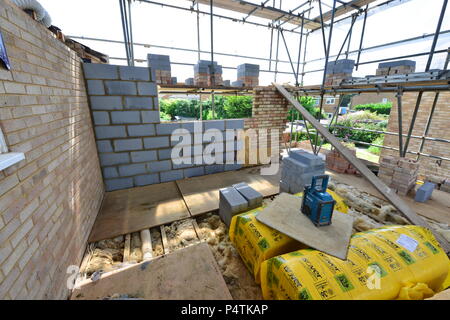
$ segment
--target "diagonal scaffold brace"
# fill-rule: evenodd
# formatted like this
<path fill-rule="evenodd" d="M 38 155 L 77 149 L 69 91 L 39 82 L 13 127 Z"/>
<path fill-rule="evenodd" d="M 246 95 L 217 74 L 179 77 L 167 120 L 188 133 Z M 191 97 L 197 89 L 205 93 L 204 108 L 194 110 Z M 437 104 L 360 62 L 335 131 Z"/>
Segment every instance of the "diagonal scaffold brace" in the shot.
<path fill-rule="evenodd" d="M 446 253 L 450 253 L 450 244 L 442 235 L 434 231 L 425 220 L 418 215 L 392 190 L 381 181 L 373 172 L 368 169 L 366 165 L 357 158 L 325 127 L 318 122 L 293 96 L 284 86 L 274 83 L 273 84 L 277 89 L 286 99 L 293 106 L 302 114 L 303 118 L 309 122 L 339 153 L 359 171 L 396 209 L 405 216 L 407 220 L 416 225 L 424 227 L 432 231 L 435 237 L 439 242 L 441 246 Z"/>

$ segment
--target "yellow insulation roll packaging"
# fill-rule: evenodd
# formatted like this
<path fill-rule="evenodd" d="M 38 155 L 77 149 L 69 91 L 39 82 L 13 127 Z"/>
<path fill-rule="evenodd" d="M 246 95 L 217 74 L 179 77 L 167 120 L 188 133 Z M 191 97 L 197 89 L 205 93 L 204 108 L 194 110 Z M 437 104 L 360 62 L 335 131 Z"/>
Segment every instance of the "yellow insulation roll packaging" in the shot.
<path fill-rule="evenodd" d="M 393 299 L 423 299 L 431 296 L 441 289 L 449 271 L 449 260 L 429 230 L 421 227 L 408 225 L 410 226 L 393 226 L 370 230 L 353 235 L 351 240 L 347 260 L 342 260 L 316 250 L 304 249 L 274 257 L 263 262 L 261 266 L 261 285 L 264 299 L 320 299 L 325 300 L 362 299 L 366 300 Z"/>
<path fill-rule="evenodd" d="M 229 236 L 240 255 L 243 261 L 251 273 L 254 277 L 256 282 L 260 284 L 260 267 L 262 262 L 275 256 L 304 248 L 306 247 L 297 241 L 275 230 L 256 220 L 256 214 L 264 208 L 260 207 L 253 210 L 237 215 L 233 217 L 230 225 Z"/>
<path fill-rule="evenodd" d="M 243 261 L 254 277 L 256 282 L 260 284 L 260 271 L 261 263 L 269 258 L 289 252 L 305 248 L 306 246 L 270 227 L 256 220 L 256 215 L 265 207 L 260 207 L 233 217 L 230 225 L 229 236 L 234 245 L 238 251 Z M 348 208 L 343 201 L 343 199 L 329 189 L 327 190 L 336 201 L 335 210 L 345 213 L 348 213 Z M 303 193 L 294 194 L 301 197 Z M 301 213 L 299 207 L 299 214 Z"/>

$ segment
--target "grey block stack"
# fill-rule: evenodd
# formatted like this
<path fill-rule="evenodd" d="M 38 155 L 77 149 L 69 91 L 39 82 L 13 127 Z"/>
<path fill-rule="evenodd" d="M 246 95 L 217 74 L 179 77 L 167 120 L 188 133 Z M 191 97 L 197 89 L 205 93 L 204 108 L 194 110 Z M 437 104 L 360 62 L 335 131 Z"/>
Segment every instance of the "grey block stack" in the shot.
<path fill-rule="evenodd" d="M 171 71 L 171 69 L 170 56 L 167 55 L 149 54 L 148 53 L 147 58 L 148 66 L 156 71 L 157 70 L 162 70 Z"/>
<path fill-rule="evenodd" d="M 223 188 L 219 190 L 219 214 L 223 222 L 229 227 L 232 217 L 235 215 L 245 211 L 248 207 L 248 202 L 235 188 L 231 187 L 226 187 L 228 188 Z"/>
<path fill-rule="evenodd" d="M 223 83 L 224 86 L 230 86 L 230 80 L 224 80 Z"/>
<path fill-rule="evenodd" d="M 414 73 L 415 71 L 416 66 L 416 62 L 412 60 L 396 60 L 398 61 L 393 61 L 381 63 L 378 66 L 376 73 L 377 76 L 382 76 L 398 74 L 403 74 Z"/>
<path fill-rule="evenodd" d="M 177 77 L 171 77 L 171 80 L 172 84 L 177 84 Z"/>
<path fill-rule="evenodd" d="M 194 85 L 194 79 L 192 78 L 188 78 L 185 80 L 185 84 L 188 85 Z"/>
<path fill-rule="evenodd" d="M 355 61 L 350 59 L 340 59 L 342 60 L 332 61 L 327 63 L 327 70 L 326 74 L 336 74 L 343 73 L 350 74 L 353 72 L 354 64 L 355 66 Z"/>
<path fill-rule="evenodd" d="M 243 182 L 242 183 L 234 184 L 233 186 L 246 200 L 248 204 L 248 210 L 253 209 L 261 206 L 263 201 L 263 197 L 262 194 L 252 188 L 247 184 Z"/>
<path fill-rule="evenodd" d="M 148 66 L 153 70 L 156 80 L 157 84 L 172 84 L 170 56 L 166 55 L 148 54 L 147 57 Z"/>
<path fill-rule="evenodd" d="M 244 86 L 244 82 L 240 80 L 232 82 L 232 86 L 237 87 L 242 87 Z"/>
<path fill-rule="evenodd" d="M 222 77 L 222 66 L 215 61 L 212 62 L 208 60 L 199 60 L 197 64 L 194 67 L 194 81 L 195 85 L 203 86 L 222 85 L 223 80 Z"/>
<path fill-rule="evenodd" d="M 258 85 L 259 83 L 259 72 L 260 68 L 259 65 L 245 63 L 247 64 L 244 64 L 238 65 L 237 70 L 237 79 L 238 81 L 242 81 L 244 86 L 253 87 Z"/>
<path fill-rule="evenodd" d="M 304 191 L 304 187 L 311 184 L 313 176 L 325 174 L 325 163 L 320 157 L 303 150 L 296 150 L 290 152 L 288 156 L 284 157 L 282 161 L 282 168 L 280 186 L 280 191 L 294 194 Z"/>

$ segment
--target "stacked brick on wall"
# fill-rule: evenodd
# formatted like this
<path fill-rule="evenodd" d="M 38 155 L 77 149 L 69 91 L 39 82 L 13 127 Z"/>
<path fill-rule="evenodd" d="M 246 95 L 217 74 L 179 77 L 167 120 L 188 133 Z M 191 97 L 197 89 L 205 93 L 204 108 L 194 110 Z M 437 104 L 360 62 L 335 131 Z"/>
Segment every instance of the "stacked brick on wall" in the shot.
<path fill-rule="evenodd" d="M 450 119 L 450 109 L 449 105 L 450 97 L 450 92 L 441 92 L 438 99 L 430 127 L 428 136 L 437 138 L 450 139 L 450 133 L 448 119 Z M 436 176 L 443 179 L 450 178 L 450 162 L 422 156 L 420 156 L 419 178 L 425 178 L 428 176 Z M 426 91 L 423 95 L 416 121 L 412 135 L 421 136 L 423 135 L 434 99 L 435 93 Z M 402 99 L 402 106 L 403 110 L 402 115 L 403 132 L 405 135 L 408 131 L 413 111 L 415 106 L 418 93 L 404 93 Z M 426 154 L 430 154 L 443 157 L 450 158 L 450 144 L 437 141 L 426 141 L 422 152 Z M 387 131 L 394 132 L 398 132 L 397 104 L 394 98 L 387 129 Z M 386 146 L 398 148 L 398 137 L 391 135 L 385 135 L 384 144 Z M 421 139 L 411 138 L 408 150 L 415 152 L 419 150 Z M 382 149 L 381 158 L 390 155 L 399 156 L 397 151 Z M 415 159 L 417 156 L 413 154 L 407 154 L 408 158 Z"/>
<path fill-rule="evenodd" d="M 147 60 L 149 68 L 153 71 L 153 81 L 156 81 L 157 84 L 163 85 L 168 84 L 172 84 L 173 82 L 171 73 L 171 69 L 170 56 L 165 55 L 149 54 L 147 56 Z"/>
<path fill-rule="evenodd" d="M 337 150 L 334 149 L 326 153 L 326 164 L 327 168 L 337 172 L 340 173 L 354 174 L 358 174 L 358 172 L 355 167 L 342 156 Z M 354 155 L 356 158 L 356 150 L 352 149 L 348 149 L 348 151 Z"/>
<path fill-rule="evenodd" d="M 416 62 L 412 60 L 397 60 L 399 61 L 395 61 L 380 63 L 376 71 L 376 75 L 379 76 L 383 76 L 399 74 L 404 74 L 413 73 L 415 72 Z"/>
<path fill-rule="evenodd" d="M 53 36 L 45 27 L 32 19 L 8 0 L 0 1 L 0 28 L 11 64 L 11 72 L 0 67 L 0 124 L 11 152 L 25 152 L 25 160 L 0 172 L 0 299 L 65 299 L 68 295 L 66 270 L 69 265 L 79 265 L 85 248 L 85 244 L 103 197 L 103 186 L 80 61 L 76 54 Z"/>
<path fill-rule="evenodd" d="M 354 66 L 354 60 L 346 59 L 340 59 L 342 60 L 333 61 L 327 63 L 327 68 L 325 82 L 325 86 L 339 86 L 345 80 L 351 79 Z"/>
<path fill-rule="evenodd" d="M 410 190 L 414 188 L 417 179 L 417 175 L 419 167 L 419 163 L 413 159 L 401 158 L 402 157 L 385 156 L 381 161 L 378 176 L 382 181 L 392 189 L 401 195 L 406 195 Z"/>
<path fill-rule="evenodd" d="M 197 159 L 203 152 L 203 148 L 209 141 L 203 141 L 203 133 L 210 129 L 216 129 L 226 138 L 220 138 L 217 143 L 223 144 L 222 149 L 226 151 L 225 141 L 227 141 L 226 130 L 242 129 L 245 121 L 237 119 L 205 121 L 177 122 L 160 123 L 157 90 L 156 84 L 150 68 L 92 64 L 83 64 L 87 83 L 95 129 L 98 150 L 105 183 L 108 191 L 171 181 L 201 175 L 236 169 L 241 166 L 234 164 L 225 164 L 222 159 L 218 163 L 210 164 Z M 186 159 L 185 163 L 177 163 L 177 159 L 186 158 L 186 154 L 178 154 L 172 159 L 172 149 L 179 141 L 171 141 L 171 135 L 175 129 L 185 129 L 193 145 L 190 153 L 190 160 Z M 228 140 L 233 142 L 228 154 L 224 152 L 218 158 L 236 159 L 236 152 L 239 146 L 234 135 L 228 136 Z"/>

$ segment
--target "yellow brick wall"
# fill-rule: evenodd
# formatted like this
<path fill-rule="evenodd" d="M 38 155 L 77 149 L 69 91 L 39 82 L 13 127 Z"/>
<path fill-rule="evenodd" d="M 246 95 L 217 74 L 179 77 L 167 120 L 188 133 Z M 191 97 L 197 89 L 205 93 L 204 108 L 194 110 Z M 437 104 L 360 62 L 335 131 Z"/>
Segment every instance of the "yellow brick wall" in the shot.
<path fill-rule="evenodd" d="M 285 146 L 281 142 L 282 138 L 282 134 L 286 127 L 288 107 L 288 102 L 278 91 L 275 86 L 259 86 L 254 88 L 253 104 L 252 109 L 252 118 L 245 119 L 244 125 L 244 129 L 254 129 L 258 134 L 260 129 L 266 129 L 269 135 L 272 131 L 278 131 L 280 143 L 279 148 L 283 148 Z M 246 164 L 248 164 L 249 156 L 251 152 L 263 153 L 268 156 L 272 154 L 271 147 L 271 139 L 267 140 L 271 136 L 267 136 L 266 141 L 267 151 L 259 151 L 261 145 L 254 145 L 253 147 L 255 151 L 251 151 L 249 143 L 247 141 L 245 145 L 246 151 Z M 264 141 L 264 137 L 257 141 L 260 142 Z"/>
<path fill-rule="evenodd" d="M 0 125 L 11 151 L 24 152 L 26 159 L 0 173 L 0 299 L 61 299 L 67 297 L 66 281 L 68 276 L 65 271 L 70 264 L 79 265 L 87 238 L 99 208 L 104 192 L 89 110 L 79 58 L 40 24 L 34 21 L 7 0 L 1 0 L 0 5 L 0 28 L 12 66 L 11 72 L 0 67 Z"/>
<path fill-rule="evenodd" d="M 432 120 L 428 136 L 437 138 L 450 139 L 450 92 L 441 92 L 436 107 Z M 419 176 L 428 175 L 435 175 L 450 178 L 450 161 L 444 161 L 441 162 L 435 159 L 421 156 L 420 163 Z M 426 92 L 423 95 L 413 132 L 412 134 L 419 136 L 423 135 L 428 117 L 434 100 L 435 92 Z M 403 134 L 407 134 L 418 93 L 404 93 L 402 100 L 402 106 L 403 110 L 402 115 Z M 450 144 L 441 142 L 426 141 L 422 152 L 428 154 L 450 158 Z M 398 132 L 398 124 L 397 101 L 394 99 L 387 130 L 393 132 Z M 398 136 L 385 135 L 384 145 L 398 148 Z M 415 152 L 419 150 L 421 140 L 417 139 L 411 138 L 408 149 Z M 389 155 L 398 155 L 397 151 L 382 149 L 382 156 Z M 408 154 L 407 157 L 415 159 L 417 155 Z M 406 137 L 403 140 L 405 143 Z"/>

